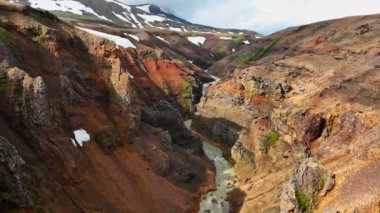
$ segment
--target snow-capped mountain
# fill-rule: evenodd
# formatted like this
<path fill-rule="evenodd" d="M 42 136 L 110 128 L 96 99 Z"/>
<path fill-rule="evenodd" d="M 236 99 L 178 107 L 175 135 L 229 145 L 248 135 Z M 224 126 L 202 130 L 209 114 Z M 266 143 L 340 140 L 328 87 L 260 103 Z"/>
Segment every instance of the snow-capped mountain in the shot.
<path fill-rule="evenodd" d="M 32 7 L 50 11 L 56 15 L 62 17 L 90 21 L 106 22 L 111 25 L 134 28 L 153 28 L 166 29 L 179 32 L 205 32 L 214 33 L 221 32 L 242 33 L 242 30 L 225 30 L 191 23 L 169 12 L 164 11 L 160 7 L 151 4 L 135 5 L 128 5 L 116 0 L 13 0 L 12 2 L 24 3 L 28 4 Z"/>

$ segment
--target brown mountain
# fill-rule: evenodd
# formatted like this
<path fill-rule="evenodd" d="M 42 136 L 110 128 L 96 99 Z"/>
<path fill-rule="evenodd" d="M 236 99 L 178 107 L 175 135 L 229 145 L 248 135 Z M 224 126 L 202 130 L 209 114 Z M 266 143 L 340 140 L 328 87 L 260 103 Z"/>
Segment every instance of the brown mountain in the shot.
<path fill-rule="evenodd" d="M 345 18 L 286 29 L 262 38 L 251 33 L 217 32 L 213 33 L 176 31 L 154 27 L 136 28 L 110 24 L 96 19 L 70 17 L 3 1 L 0 6 L 0 212 L 198 212 L 201 195 L 218 187 L 214 178 L 219 171 L 205 155 L 201 138 L 222 148 L 225 158 L 233 162 L 240 181 L 223 180 L 235 190 L 229 193 L 230 212 L 379 212 L 380 163 L 380 122 L 376 116 L 380 113 L 379 73 L 380 69 L 380 15 Z M 204 88 L 204 83 L 210 82 L 215 78 L 209 73 L 223 79 Z M 188 119 L 193 119 L 193 132 L 183 122 Z M 223 205 L 217 200 L 212 200 L 212 205 Z M 96 14 L 108 18 L 100 9 Z M 132 9 L 144 15 L 144 10 Z M 116 3 L 107 5 L 116 9 Z"/>

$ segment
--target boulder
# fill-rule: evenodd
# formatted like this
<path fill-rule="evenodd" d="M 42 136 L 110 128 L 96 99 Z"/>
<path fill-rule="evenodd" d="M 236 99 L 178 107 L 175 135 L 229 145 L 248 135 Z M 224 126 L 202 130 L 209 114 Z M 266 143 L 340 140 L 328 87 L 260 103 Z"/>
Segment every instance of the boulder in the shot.
<path fill-rule="evenodd" d="M 118 146 L 116 145 L 121 143 L 117 133 L 114 127 L 112 126 L 107 126 L 102 128 L 95 133 L 95 140 L 97 144 L 101 147 L 102 151 L 106 154 L 110 154 L 111 152 Z"/>
<path fill-rule="evenodd" d="M 316 159 L 311 157 L 306 159 L 300 163 L 294 171 L 290 179 L 284 186 L 283 191 L 281 195 L 281 213 L 292 212 L 301 212 L 310 211 L 316 204 L 318 197 L 323 197 L 334 187 L 335 183 L 335 176 L 327 169 Z"/>

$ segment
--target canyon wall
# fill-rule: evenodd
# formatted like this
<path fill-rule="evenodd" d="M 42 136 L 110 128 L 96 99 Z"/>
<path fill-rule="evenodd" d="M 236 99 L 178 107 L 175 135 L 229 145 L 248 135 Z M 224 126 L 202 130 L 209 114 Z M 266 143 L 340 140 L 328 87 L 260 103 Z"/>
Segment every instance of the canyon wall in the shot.
<path fill-rule="evenodd" d="M 95 37 L 64 22 L 47 12 L 32 9 L 25 6 L 0 4 L 0 134 L 0 211 L 18 211 L 93 212 L 97 211 L 112 212 L 192 212 L 197 209 L 200 194 L 213 187 L 214 167 L 203 154 L 200 141 L 183 124 L 183 118 L 189 115 L 192 109 L 192 90 L 199 86 L 195 72 L 178 60 L 165 58 L 159 49 L 142 45 L 135 49 L 119 47 L 113 42 Z"/>
<path fill-rule="evenodd" d="M 193 126 L 197 131 L 218 141 L 221 146 L 225 148 L 225 154 L 234 162 L 241 181 L 240 189 L 230 194 L 232 205 L 236 211 L 245 212 L 352 212 L 377 212 L 379 208 L 378 154 L 380 150 L 380 126 L 378 118 L 380 102 L 379 77 L 380 58 L 379 35 L 380 31 L 379 16 L 355 17 L 318 23 L 284 30 L 264 38 L 261 42 L 219 62 L 226 63 L 224 67 L 237 67 L 232 70 L 226 69 L 213 69 L 214 75 L 227 76 L 224 80 L 208 89 L 197 108 Z"/>

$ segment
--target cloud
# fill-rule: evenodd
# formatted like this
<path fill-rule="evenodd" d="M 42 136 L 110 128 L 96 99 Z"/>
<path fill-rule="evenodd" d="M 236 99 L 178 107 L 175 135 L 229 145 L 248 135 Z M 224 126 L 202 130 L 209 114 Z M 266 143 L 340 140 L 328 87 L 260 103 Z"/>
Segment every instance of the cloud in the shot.
<path fill-rule="evenodd" d="M 127 0 L 128 3 L 153 3 L 171 9 L 181 16 L 195 23 L 203 24 L 218 27 L 248 29 L 257 31 L 266 34 L 291 26 L 301 25 L 324 20 L 356 15 L 362 15 L 380 13 L 380 1 L 374 0 L 280 0 L 197 0 L 189 1 L 167 0 L 146 1 L 142 0 Z"/>

